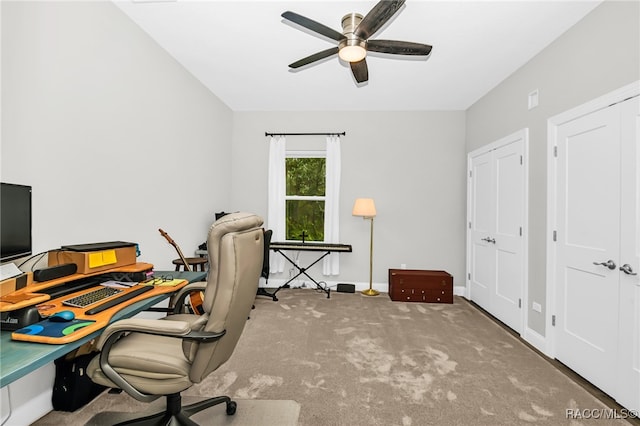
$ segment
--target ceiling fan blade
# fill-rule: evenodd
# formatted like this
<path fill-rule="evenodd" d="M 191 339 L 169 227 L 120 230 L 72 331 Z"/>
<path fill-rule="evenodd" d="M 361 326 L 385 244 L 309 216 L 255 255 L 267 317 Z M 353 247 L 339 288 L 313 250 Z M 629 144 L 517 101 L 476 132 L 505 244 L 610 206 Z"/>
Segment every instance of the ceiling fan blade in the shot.
<path fill-rule="evenodd" d="M 357 62 L 350 62 L 350 66 L 353 74 L 355 78 L 358 83 L 366 82 L 368 79 L 368 69 L 366 59 L 363 59 Z"/>
<path fill-rule="evenodd" d="M 425 56 L 429 55 L 432 49 L 432 46 L 424 44 L 392 40 L 369 40 L 367 43 L 367 50 L 369 51 L 392 54 L 405 55 L 412 55 Z"/>
<path fill-rule="evenodd" d="M 340 41 L 346 37 L 343 34 L 317 22 L 291 11 L 285 11 L 281 16 L 286 19 L 310 30 L 325 36 L 336 41 Z"/>
<path fill-rule="evenodd" d="M 391 18 L 405 2 L 405 0 L 382 0 L 374 6 L 362 20 L 354 32 L 355 35 L 365 40 L 366 40 L 370 37 L 377 31 Z"/>
<path fill-rule="evenodd" d="M 336 46 L 314 54 L 299 60 L 289 65 L 290 68 L 298 68 L 325 58 L 338 53 L 339 48 Z"/>

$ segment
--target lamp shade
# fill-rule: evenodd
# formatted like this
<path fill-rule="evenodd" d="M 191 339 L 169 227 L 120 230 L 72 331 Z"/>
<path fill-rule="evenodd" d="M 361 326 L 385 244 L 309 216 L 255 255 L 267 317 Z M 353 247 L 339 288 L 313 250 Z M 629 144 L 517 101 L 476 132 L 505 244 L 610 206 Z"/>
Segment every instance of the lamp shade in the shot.
<path fill-rule="evenodd" d="M 355 201 L 352 213 L 353 216 L 371 217 L 371 218 L 376 216 L 376 210 L 374 200 L 370 198 L 360 198 Z"/>

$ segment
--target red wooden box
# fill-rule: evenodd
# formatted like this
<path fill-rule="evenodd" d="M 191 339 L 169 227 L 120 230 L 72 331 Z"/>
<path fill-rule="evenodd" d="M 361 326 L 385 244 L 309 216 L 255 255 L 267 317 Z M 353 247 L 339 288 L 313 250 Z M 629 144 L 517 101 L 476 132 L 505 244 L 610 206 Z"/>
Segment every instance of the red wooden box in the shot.
<path fill-rule="evenodd" d="M 389 295 L 392 301 L 418 302 L 441 303 L 453 303 L 453 277 L 445 271 L 427 270 L 419 270 L 389 269 Z"/>

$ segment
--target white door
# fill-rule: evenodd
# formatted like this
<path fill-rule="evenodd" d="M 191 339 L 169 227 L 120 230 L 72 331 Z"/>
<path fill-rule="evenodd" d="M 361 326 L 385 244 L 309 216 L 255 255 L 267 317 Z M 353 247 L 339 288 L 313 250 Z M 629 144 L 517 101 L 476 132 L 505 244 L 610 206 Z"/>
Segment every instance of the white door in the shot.
<path fill-rule="evenodd" d="M 493 166 L 493 153 L 490 151 L 471 157 L 469 188 L 470 195 L 469 212 L 470 231 L 468 241 L 469 249 L 470 291 L 471 300 L 478 304 L 486 310 L 491 311 L 491 293 L 495 286 L 495 251 L 488 237 L 493 234 L 494 217 Z"/>
<path fill-rule="evenodd" d="M 638 311 L 640 296 L 638 275 L 631 275 L 639 269 L 640 236 L 638 210 L 638 166 L 640 158 L 638 152 L 638 102 L 637 98 L 599 110 L 558 126 L 557 135 L 556 209 L 557 213 L 555 292 L 556 304 L 555 357 L 564 363 L 630 409 L 640 409 L 640 317 Z"/>
<path fill-rule="evenodd" d="M 640 204 L 640 101 L 636 98 L 621 104 L 621 172 L 621 200 L 620 265 L 623 269 L 620 273 L 619 342 L 618 347 L 617 374 L 619 387 L 615 396 L 620 404 L 636 412 L 640 412 L 640 273 Z"/>
<path fill-rule="evenodd" d="M 607 108 L 569 122 L 558 128 L 557 147 L 557 212 L 556 329 L 556 358 L 612 396 L 615 389 L 615 367 L 618 337 L 618 318 L 619 282 L 617 265 L 619 261 L 620 197 L 620 160 L 619 115 L 616 108 Z"/>
<path fill-rule="evenodd" d="M 523 327 L 523 315 L 522 304 L 525 275 L 524 234 L 526 194 L 524 156 L 527 131 L 521 131 L 470 154 L 469 197 L 469 235 L 468 242 L 469 264 L 469 288 L 471 300 L 475 302 L 517 332 L 521 334 Z"/>
<path fill-rule="evenodd" d="M 521 307 L 522 301 L 524 277 L 523 236 L 524 208 L 524 194 L 523 139 L 495 150 L 494 157 L 496 178 L 495 183 L 495 190 L 496 194 L 494 219 L 495 223 L 494 235 L 491 240 L 495 248 L 496 277 L 494 291 L 492 295 L 492 310 L 495 316 L 517 332 L 522 333 L 523 319 Z"/>

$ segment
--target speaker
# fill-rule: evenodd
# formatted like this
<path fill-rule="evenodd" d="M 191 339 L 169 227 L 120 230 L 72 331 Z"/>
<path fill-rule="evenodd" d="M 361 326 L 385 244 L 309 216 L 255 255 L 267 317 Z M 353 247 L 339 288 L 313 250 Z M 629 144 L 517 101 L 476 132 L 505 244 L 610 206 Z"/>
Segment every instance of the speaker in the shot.
<path fill-rule="evenodd" d="M 67 263 L 40 269 L 35 271 L 33 277 L 34 281 L 41 282 L 47 281 L 71 275 L 77 272 L 77 265 L 73 263 Z"/>
<path fill-rule="evenodd" d="M 337 290 L 338 292 L 351 293 L 355 293 L 355 285 L 351 284 L 347 284 L 341 283 L 337 285 Z"/>
<path fill-rule="evenodd" d="M 27 274 L 23 274 L 17 277 L 16 278 L 16 290 L 22 289 L 23 288 L 27 286 L 28 280 L 28 276 Z"/>

